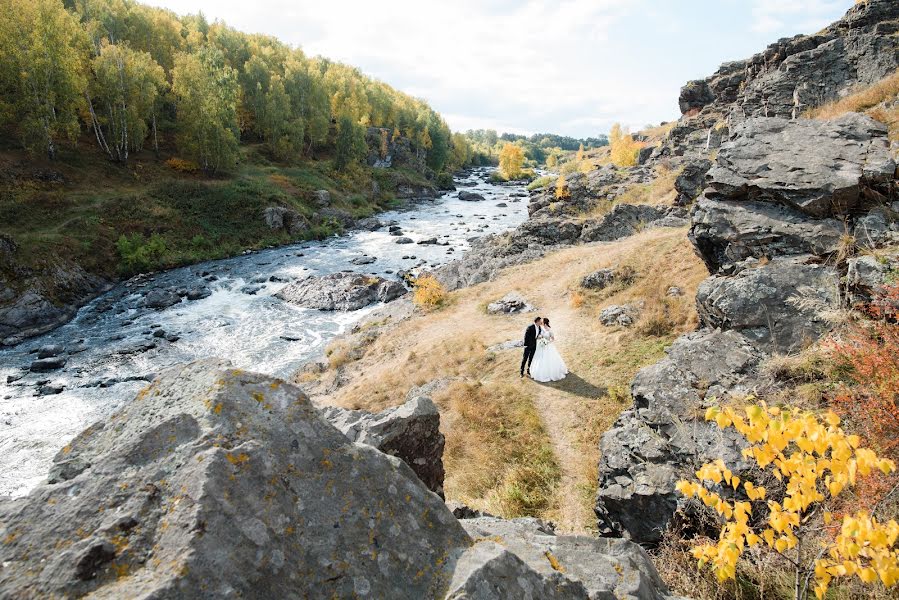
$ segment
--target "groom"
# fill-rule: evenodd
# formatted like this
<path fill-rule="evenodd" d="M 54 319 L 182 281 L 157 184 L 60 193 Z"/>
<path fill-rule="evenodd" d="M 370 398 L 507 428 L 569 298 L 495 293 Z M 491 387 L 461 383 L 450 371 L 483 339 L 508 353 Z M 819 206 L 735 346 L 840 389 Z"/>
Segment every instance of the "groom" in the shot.
<path fill-rule="evenodd" d="M 521 377 L 524 377 L 526 369 L 529 375 L 530 365 L 537 347 L 537 338 L 539 334 L 542 323 L 542 317 L 536 317 L 534 323 L 526 328 L 524 339 L 524 353 L 521 365 Z"/>

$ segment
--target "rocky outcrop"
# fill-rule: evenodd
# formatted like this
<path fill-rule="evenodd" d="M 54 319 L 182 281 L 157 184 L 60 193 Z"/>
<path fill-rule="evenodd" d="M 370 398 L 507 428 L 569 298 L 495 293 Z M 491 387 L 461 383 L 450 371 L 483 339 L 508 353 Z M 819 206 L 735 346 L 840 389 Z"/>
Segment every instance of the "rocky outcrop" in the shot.
<path fill-rule="evenodd" d="M 263 219 L 267 227 L 273 230 L 283 230 L 294 236 L 298 236 L 304 233 L 308 230 L 308 224 L 304 217 L 295 210 L 280 206 L 271 206 L 263 209 Z M 326 194 L 329 192 L 321 190 Z"/>
<path fill-rule="evenodd" d="M 438 409 L 428 397 L 416 396 L 402 405 L 377 413 L 372 413 L 329 406 L 321 409 L 322 416 L 352 441 L 370 445 L 385 453 L 402 459 L 429 489 L 443 497 L 444 469 L 442 458 L 445 439 L 439 428 L 440 420 Z"/>
<path fill-rule="evenodd" d="M 275 295 L 279 298 L 306 308 L 332 311 L 336 310 L 347 311 L 357 310 L 377 302 L 388 302 L 406 294 L 406 289 L 401 283 L 374 276 L 342 272 L 321 276 L 310 276 L 286 286 Z"/>
<path fill-rule="evenodd" d="M 534 311 L 535 309 L 522 295 L 516 292 L 510 292 L 501 298 L 488 304 L 486 309 L 488 314 L 511 314 Z"/>
<path fill-rule="evenodd" d="M 438 496 L 427 489 L 404 461 L 352 440 L 324 419 L 299 389 L 277 379 L 236 369 L 221 361 L 207 360 L 169 369 L 120 411 L 84 431 L 58 454 L 46 482 L 24 498 L 0 500 L 0 563 L 0 597 L 128 597 L 186 599 L 217 597 L 268 598 L 399 598 L 619 598 L 666 600 L 667 591 L 643 551 L 631 542 L 560 536 L 538 523 L 480 518 L 468 524 L 469 534 Z"/>

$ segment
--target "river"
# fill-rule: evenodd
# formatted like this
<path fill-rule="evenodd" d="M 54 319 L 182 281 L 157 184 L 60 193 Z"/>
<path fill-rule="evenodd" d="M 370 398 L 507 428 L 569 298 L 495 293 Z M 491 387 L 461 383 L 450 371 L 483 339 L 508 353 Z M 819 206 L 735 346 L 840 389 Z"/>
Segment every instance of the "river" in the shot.
<path fill-rule="evenodd" d="M 520 186 L 497 186 L 486 181 L 488 170 L 481 169 L 456 182 L 460 190 L 481 194 L 485 201 L 463 202 L 454 191 L 434 201 L 419 201 L 410 209 L 377 215 L 383 222 L 394 222 L 414 241 L 437 237 L 442 245 L 397 244 L 387 227 L 374 231 L 356 231 L 326 240 L 280 247 L 127 280 L 81 309 L 71 322 L 47 334 L 0 351 L 0 495 L 21 496 L 43 480 L 54 455 L 76 434 L 129 401 L 157 372 L 173 364 L 209 357 L 229 358 L 237 367 L 287 377 L 305 362 L 322 354 L 327 343 L 377 307 L 348 313 L 307 310 L 273 297 L 288 282 L 310 275 L 349 270 L 395 278 L 398 271 L 444 264 L 464 252 L 473 238 L 514 228 L 527 218 L 527 201 Z M 195 301 L 185 298 L 167 309 L 155 310 L 142 306 L 145 294 L 154 289 L 196 288 L 200 286 L 212 293 Z M 44 374 L 27 371 L 40 347 L 62 345 L 65 367 Z M 351 261 L 364 256 L 377 257 L 372 264 L 356 265 Z"/>

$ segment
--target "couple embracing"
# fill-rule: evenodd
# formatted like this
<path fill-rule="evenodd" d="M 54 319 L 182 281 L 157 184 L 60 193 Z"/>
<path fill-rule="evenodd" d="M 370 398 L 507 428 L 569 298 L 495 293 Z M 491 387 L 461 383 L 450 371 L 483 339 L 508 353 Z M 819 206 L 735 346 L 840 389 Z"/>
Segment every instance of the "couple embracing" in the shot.
<path fill-rule="evenodd" d="M 555 337 L 550 325 L 548 318 L 537 317 L 532 325 L 528 326 L 525 332 L 524 343 L 524 354 L 521 365 L 521 377 L 524 377 L 526 371 L 533 380 L 541 382 L 561 381 L 569 372 L 562 358 L 554 346 Z"/>

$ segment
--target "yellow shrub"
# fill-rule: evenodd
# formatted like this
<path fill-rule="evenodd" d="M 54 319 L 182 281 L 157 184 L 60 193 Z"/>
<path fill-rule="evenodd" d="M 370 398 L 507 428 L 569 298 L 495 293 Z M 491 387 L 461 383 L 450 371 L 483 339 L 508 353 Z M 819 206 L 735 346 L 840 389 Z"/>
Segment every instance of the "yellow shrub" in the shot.
<path fill-rule="evenodd" d="M 506 143 L 501 150 L 499 157 L 499 164 L 500 170 L 505 177 L 510 180 L 518 179 L 522 174 L 522 170 L 525 158 L 522 148 L 516 144 Z"/>
<path fill-rule="evenodd" d="M 570 193 L 567 186 L 567 182 L 564 174 L 560 174 L 556 182 L 555 187 L 555 197 L 558 199 L 562 199 L 570 197 Z"/>
<path fill-rule="evenodd" d="M 620 167 L 636 166 L 639 150 L 643 147 L 640 143 L 635 141 L 626 128 L 616 123 L 612 127 L 609 134 L 610 153 L 613 164 Z"/>
<path fill-rule="evenodd" d="M 179 158 L 173 157 L 165 161 L 166 165 L 178 172 L 191 174 L 196 173 L 199 169 L 199 165 L 195 162 Z"/>
<path fill-rule="evenodd" d="M 414 289 L 413 296 L 413 301 L 416 305 L 424 307 L 435 307 L 441 305 L 445 300 L 447 296 L 447 292 L 444 286 L 432 275 L 424 275 L 417 278 L 413 284 Z"/>

